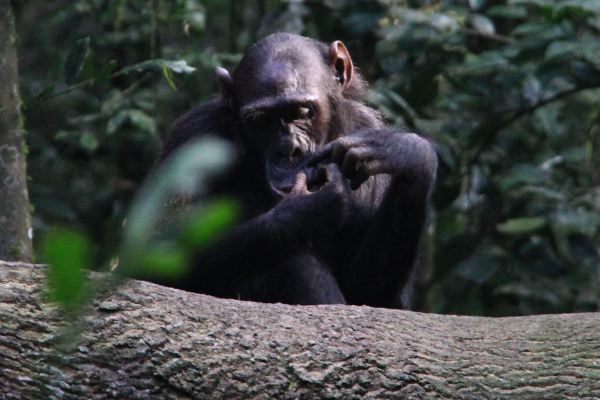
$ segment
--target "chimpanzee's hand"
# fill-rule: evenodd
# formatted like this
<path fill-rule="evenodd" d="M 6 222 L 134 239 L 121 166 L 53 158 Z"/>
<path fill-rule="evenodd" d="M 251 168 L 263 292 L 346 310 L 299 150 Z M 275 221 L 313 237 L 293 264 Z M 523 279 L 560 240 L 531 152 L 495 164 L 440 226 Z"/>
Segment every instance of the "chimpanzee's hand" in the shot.
<path fill-rule="evenodd" d="M 289 195 L 284 198 L 277 207 L 277 215 L 282 216 L 291 214 L 301 216 L 307 223 L 312 219 L 320 221 L 319 226 L 338 226 L 347 216 L 351 197 L 351 193 L 348 183 L 342 175 L 337 165 L 330 164 L 316 168 L 312 171 L 302 171 L 296 175 L 294 185 Z"/>
<path fill-rule="evenodd" d="M 340 166 L 343 176 L 350 179 L 352 190 L 356 189 L 371 176 L 379 174 L 385 174 L 413 176 L 422 179 L 434 177 L 437 164 L 435 150 L 432 144 L 426 139 L 412 133 L 402 133 L 389 129 L 373 130 L 371 129 L 357 132 L 337 139 L 327 144 L 312 156 L 309 165 L 316 165 L 322 162 L 329 163 L 335 163 Z"/>

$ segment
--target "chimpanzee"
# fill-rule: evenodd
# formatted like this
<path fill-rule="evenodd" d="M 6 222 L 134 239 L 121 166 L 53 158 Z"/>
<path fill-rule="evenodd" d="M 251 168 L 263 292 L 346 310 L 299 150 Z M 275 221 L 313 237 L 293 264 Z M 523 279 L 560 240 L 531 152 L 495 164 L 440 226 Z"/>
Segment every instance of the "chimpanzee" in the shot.
<path fill-rule="evenodd" d="M 218 68 L 216 72 L 221 89 L 221 98 L 196 107 L 176 122 L 158 159 L 163 159 L 191 138 L 211 133 L 230 141 L 239 151 L 240 162 L 219 186 L 219 192 L 238 198 L 243 210 L 243 219 L 233 229 L 207 248 L 197 251 L 190 274 L 168 284 L 179 288 L 227 298 L 295 304 L 352 304 L 408 308 L 418 257 L 420 238 L 425 225 L 427 204 L 436 176 L 437 158 L 434 146 L 427 138 L 386 126 L 377 112 L 363 103 L 366 84 L 353 65 L 349 52 L 340 40 L 327 44 L 294 34 L 277 33 L 260 40 L 249 49 L 231 75 L 225 68 Z"/>

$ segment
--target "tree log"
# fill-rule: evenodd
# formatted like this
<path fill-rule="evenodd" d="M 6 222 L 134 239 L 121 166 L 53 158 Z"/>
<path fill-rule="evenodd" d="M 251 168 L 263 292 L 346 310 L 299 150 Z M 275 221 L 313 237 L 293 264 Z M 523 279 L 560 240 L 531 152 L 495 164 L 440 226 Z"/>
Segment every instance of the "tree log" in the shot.
<path fill-rule="evenodd" d="M 312 399 L 495 398 L 552 399 L 600 397 L 600 314 L 575 314 L 498 318 L 448 316 L 354 306 L 295 306 L 235 301 L 188 293 L 140 281 L 129 281 L 101 299 L 94 301 L 81 319 L 79 336 L 70 340 L 70 349 L 55 345 L 67 325 L 57 307 L 44 301 L 45 267 L 27 264 L 0 262 L 0 399 L 242 399 Z"/>

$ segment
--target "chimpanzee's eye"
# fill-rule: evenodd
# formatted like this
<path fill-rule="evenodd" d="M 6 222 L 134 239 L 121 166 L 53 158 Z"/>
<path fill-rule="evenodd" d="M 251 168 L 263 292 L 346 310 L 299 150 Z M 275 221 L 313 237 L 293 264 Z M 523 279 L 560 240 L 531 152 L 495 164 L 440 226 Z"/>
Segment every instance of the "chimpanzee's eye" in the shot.
<path fill-rule="evenodd" d="M 313 108 L 309 106 L 299 106 L 296 110 L 296 119 L 310 119 L 313 117 L 314 113 Z"/>
<path fill-rule="evenodd" d="M 269 114 L 265 113 L 252 113 L 246 117 L 245 121 L 248 128 L 252 130 L 260 130 L 265 129 L 269 127 L 271 122 L 271 118 Z"/>

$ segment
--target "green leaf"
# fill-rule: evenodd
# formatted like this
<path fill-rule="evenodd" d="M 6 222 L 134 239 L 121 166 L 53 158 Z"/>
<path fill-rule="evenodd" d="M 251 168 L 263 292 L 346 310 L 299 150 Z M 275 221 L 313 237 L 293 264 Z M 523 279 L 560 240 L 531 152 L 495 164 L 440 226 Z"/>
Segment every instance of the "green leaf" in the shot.
<path fill-rule="evenodd" d="M 60 130 L 55 134 L 54 139 L 58 141 L 64 141 L 66 142 L 71 140 L 74 136 L 78 136 L 80 132 L 74 131 Z"/>
<path fill-rule="evenodd" d="M 163 75 L 165 78 L 168 84 L 172 89 L 176 91 L 178 89 L 177 88 L 174 82 L 172 73 L 170 69 L 169 69 L 165 66 L 163 66 L 162 71 L 163 71 Z"/>
<path fill-rule="evenodd" d="M 594 14 L 600 14 L 600 0 L 565 0 L 555 3 L 555 13 L 560 16 L 568 17 L 573 16 L 585 17 Z"/>
<path fill-rule="evenodd" d="M 240 211 L 236 202 L 232 199 L 222 199 L 216 201 L 201 209 L 194 215 L 190 217 L 190 222 L 184 230 L 182 237 L 183 244 L 191 248 L 195 248 L 205 245 L 220 234 L 239 218 Z"/>
<path fill-rule="evenodd" d="M 124 239 L 123 248 L 126 253 L 130 249 L 144 248 L 149 245 L 156 222 L 164 210 L 165 204 L 172 200 L 174 195 L 199 195 L 205 190 L 209 178 L 222 171 L 231 163 L 233 156 L 233 149 L 229 143 L 213 137 L 204 137 L 196 140 L 191 141 L 171 155 L 151 177 L 139 192 L 130 210 L 124 232 Z"/>
<path fill-rule="evenodd" d="M 64 229 L 55 229 L 49 231 L 44 237 L 42 243 L 42 252 L 45 260 L 49 265 L 48 275 L 49 295 L 51 300 L 58 302 L 70 310 L 74 310 L 80 306 L 82 301 L 85 290 L 85 284 L 83 270 L 88 266 L 89 258 L 89 243 L 83 235 L 72 230 Z"/>
<path fill-rule="evenodd" d="M 87 131 L 81 135 L 79 142 L 81 146 L 81 147 L 90 152 L 92 152 L 98 148 L 99 142 L 95 134 L 91 132 Z"/>
<path fill-rule="evenodd" d="M 528 164 L 518 164 L 514 166 L 506 176 L 500 178 L 500 189 L 506 193 L 524 184 L 537 185 L 543 185 L 547 180 L 547 176 L 542 169 L 534 165 Z"/>
<path fill-rule="evenodd" d="M 566 288 L 555 282 L 552 282 L 547 279 L 541 279 L 537 281 L 529 281 L 521 282 L 517 281 L 504 284 L 495 289 L 493 293 L 504 295 L 514 296 L 518 298 L 528 298 L 550 304 L 557 305 L 569 298 Z"/>
<path fill-rule="evenodd" d="M 149 116 L 141 110 L 133 109 L 127 109 L 121 111 L 109 120 L 107 124 L 107 132 L 109 135 L 114 133 L 124 124 L 128 122 L 137 128 L 152 135 L 156 135 L 157 129 L 156 124 L 153 118 Z"/>
<path fill-rule="evenodd" d="M 511 35 L 523 37 L 528 37 L 532 36 L 535 37 L 551 30 L 556 27 L 554 25 L 546 22 L 529 21 L 516 26 L 511 32 Z"/>
<path fill-rule="evenodd" d="M 600 40 L 596 37 L 586 37 L 568 41 L 554 41 L 548 48 L 545 55 L 546 58 L 552 60 L 563 60 L 568 61 L 575 57 L 587 61 L 598 69 L 600 69 Z"/>
<path fill-rule="evenodd" d="M 157 132 L 156 124 L 153 118 L 149 116 L 141 110 L 131 110 L 129 113 L 129 118 L 132 124 L 136 127 L 143 131 L 147 132 L 153 135 Z"/>
<path fill-rule="evenodd" d="M 89 36 L 76 41 L 69 54 L 65 63 L 64 71 L 64 80 L 67 85 L 71 85 L 75 82 L 82 70 L 86 59 L 89 53 L 90 41 Z"/>
<path fill-rule="evenodd" d="M 156 225 L 163 222 L 165 205 L 180 196 L 196 197 L 205 191 L 207 180 L 230 163 L 233 155 L 233 150 L 228 142 L 212 137 L 204 137 L 190 142 L 171 155 L 151 177 L 139 192 L 131 208 L 124 231 L 124 238 L 119 255 L 121 261 L 119 271 L 126 275 L 135 275 L 146 272 L 149 268 L 153 273 L 164 274 L 180 274 L 187 264 L 188 249 L 182 245 L 189 244 L 193 247 L 205 243 L 228 226 L 236 219 L 238 214 L 237 207 L 229 200 L 221 200 L 201 210 L 196 216 L 191 218 L 186 214 L 169 215 L 171 223 L 176 217 L 183 217 L 193 222 L 186 226 L 179 238 L 180 242 L 166 241 L 156 237 Z"/>
<path fill-rule="evenodd" d="M 173 90 L 177 90 L 176 86 L 173 79 L 173 73 L 185 74 L 189 74 L 197 70 L 193 67 L 189 66 L 185 60 L 172 61 L 160 59 L 155 59 L 151 60 L 148 60 L 134 65 L 128 66 L 119 71 L 114 75 L 121 75 L 136 71 L 137 72 L 141 72 L 149 70 L 160 70 L 168 84 Z"/>
<path fill-rule="evenodd" d="M 201 3 L 196 0 L 187 0 L 184 4 L 184 14 L 185 24 L 195 30 L 200 31 L 204 30 L 206 27 L 206 9 Z"/>
<path fill-rule="evenodd" d="M 500 18 L 523 18 L 527 17 L 527 8 L 522 6 L 497 5 L 489 8 L 486 12 L 488 16 Z"/>
<path fill-rule="evenodd" d="M 472 15 L 470 19 L 471 24 L 476 31 L 487 34 L 495 34 L 495 25 L 491 19 L 483 15 Z"/>
<path fill-rule="evenodd" d="M 176 73 L 188 74 L 193 73 L 196 69 L 196 68 L 189 66 L 185 60 L 170 61 L 162 60 L 163 66 Z"/>
<path fill-rule="evenodd" d="M 522 97 L 527 105 L 533 105 L 540 101 L 543 94 L 543 90 L 541 82 L 534 75 L 530 75 L 524 81 L 521 89 Z"/>
<path fill-rule="evenodd" d="M 138 253 L 134 262 L 140 266 L 137 268 L 142 268 L 144 272 L 152 276 L 157 276 L 175 278 L 183 275 L 188 267 L 189 263 L 187 262 L 188 258 L 187 252 L 176 246 L 166 244 L 164 245 L 145 248 L 143 253 Z"/>
<path fill-rule="evenodd" d="M 452 72 L 461 75 L 483 75 L 496 72 L 500 72 L 510 66 L 509 62 L 500 52 L 490 51 L 489 52 L 485 52 L 478 55 L 468 54 L 464 63 L 452 70 Z"/>
<path fill-rule="evenodd" d="M 588 212 L 581 209 L 576 210 L 572 210 L 561 212 L 557 212 L 552 219 L 552 227 L 555 232 L 558 232 L 566 236 L 575 233 L 583 233 L 592 237 L 600 226 L 600 216 L 599 216 L 592 212 Z"/>
<path fill-rule="evenodd" d="M 556 4 L 556 0 L 508 0 L 508 4 L 511 5 L 529 5 L 541 7 L 547 7 L 551 8 L 552 7 Z"/>
<path fill-rule="evenodd" d="M 525 217 L 519 218 L 511 219 L 503 223 L 498 224 L 496 227 L 497 230 L 502 233 L 511 235 L 512 234 L 516 235 L 528 233 L 535 231 L 545 226 L 547 222 L 546 218 L 540 217 Z"/>
<path fill-rule="evenodd" d="M 473 10 L 479 10 L 486 6 L 486 0 L 469 0 L 469 7 Z"/>
<path fill-rule="evenodd" d="M 152 60 L 147 60 L 140 63 L 125 67 L 118 71 L 116 74 L 117 75 L 127 74 L 131 72 L 143 72 L 149 70 L 154 70 L 163 71 L 163 67 L 173 72 L 178 73 L 190 74 L 196 70 L 194 67 L 189 66 L 185 60 L 172 61 L 160 59 L 154 59 Z"/>

